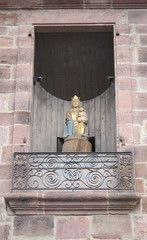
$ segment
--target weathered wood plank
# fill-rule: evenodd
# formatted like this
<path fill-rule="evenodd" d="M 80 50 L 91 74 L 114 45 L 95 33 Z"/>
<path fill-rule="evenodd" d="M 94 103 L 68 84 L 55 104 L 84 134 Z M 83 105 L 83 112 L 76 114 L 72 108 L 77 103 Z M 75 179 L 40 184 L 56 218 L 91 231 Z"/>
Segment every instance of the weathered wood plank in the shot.
<path fill-rule="evenodd" d="M 66 101 L 58 99 L 47 92 L 38 84 L 34 87 L 34 100 L 32 124 L 32 151 L 56 151 L 56 141 L 57 137 L 62 137 L 63 135 L 65 123 L 65 118 L 66 112 L 70 110 L 71 106 L 70 101 Z M 96 151 L 116 151 L 116 130 L 115 107 L 115 93 L 114 86 L 111 86 L 107 91 L 100 96 L 90 100 L 81 102 L 81 106 L 83 106 L 87 114 L 89 119 L 88 123 L 89 127 L 89 136 L 95 136 L 96 145 L 95 148 Z"/>

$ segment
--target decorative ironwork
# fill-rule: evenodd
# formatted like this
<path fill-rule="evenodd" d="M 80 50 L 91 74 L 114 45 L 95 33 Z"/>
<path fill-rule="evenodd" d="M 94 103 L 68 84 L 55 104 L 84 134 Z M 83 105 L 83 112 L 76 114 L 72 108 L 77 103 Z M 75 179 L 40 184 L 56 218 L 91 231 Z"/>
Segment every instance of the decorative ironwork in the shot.
<path fill-rule="evenodd" d="M 133 190 L 133 174 L 132 153 L 14 153 L 13 163 L 12 170 L 12 190 L 78 190 L 90 189 L 97 190 L 113 190 L 117 189 L 122 190 Z"/>

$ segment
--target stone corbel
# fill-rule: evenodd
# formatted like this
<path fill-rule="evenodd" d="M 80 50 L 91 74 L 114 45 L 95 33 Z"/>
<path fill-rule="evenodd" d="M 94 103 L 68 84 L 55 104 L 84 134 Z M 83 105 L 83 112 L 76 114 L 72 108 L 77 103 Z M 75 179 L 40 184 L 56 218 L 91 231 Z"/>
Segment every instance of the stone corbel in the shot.
<path fill-rule="evenodd" d="M 40 214 L 42 215 L 46 214 L 53 215 L 93 215 L 120 214 L 118 215 L 125 214 L 129 214 L 133 209 L 140 201 L 141 195 L 133 192 L 126 193 L 122 192 L 90 191 L 69 192 L 65 191 L 55 192 L 29 192 L 11 193 L 6 195 L 5 198 L 8 214 L 9 215 L 36 215 Z"/>

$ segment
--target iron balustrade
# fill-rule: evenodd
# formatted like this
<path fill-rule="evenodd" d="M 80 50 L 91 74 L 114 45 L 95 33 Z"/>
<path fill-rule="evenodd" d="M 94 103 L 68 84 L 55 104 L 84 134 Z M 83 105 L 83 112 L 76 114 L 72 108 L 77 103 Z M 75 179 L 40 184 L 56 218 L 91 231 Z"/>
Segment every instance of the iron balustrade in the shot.
<path fill-rule="evenodd" d="M 89 153 L 31 153 L 14 153 L 12 168 L 12 191 L 17 190 L 134 190 L 133 175 L 133 162 L 132 153 L 128 152 L 121 152 L 99 153 L 95 152 Z"/>

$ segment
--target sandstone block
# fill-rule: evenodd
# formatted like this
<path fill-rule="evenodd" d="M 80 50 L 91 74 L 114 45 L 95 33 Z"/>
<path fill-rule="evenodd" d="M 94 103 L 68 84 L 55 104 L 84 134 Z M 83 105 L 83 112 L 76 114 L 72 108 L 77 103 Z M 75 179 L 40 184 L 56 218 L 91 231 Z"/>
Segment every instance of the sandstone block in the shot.
<path fill-rule="evenodd" d="M 118 105 L 120 109 L 132 109 L 132 97 L 131 92 L 127 92 L 123 91 L 125 92 L 119 92 L 118 95 Z"/>
<path fill-rule="evenodd" d="M 0 181 L 0 187 L 1 185 L 0 190 L 0 195 L 3 195 L 8 193 L 9 191 L 10 193 L 10 184 L 11 184 L 10 180 L 6 179 L 3 180 L 2 178 Z"/>
<path fill-rule="evenodd" d="M 19 28 L 18 26 L 10 26 L 6 27 L 8 28 L 8 35 L 11 36 L 17 37 L 18 36 Z"/>
<path fill-rule="evenodd" d="M 147 14 L 146 10 L 142 10 L 141 12 L 141 10 L 139 11 L 135 10 L 137 11 L 133 10 L 135 11 L 129 11 L 128 14 L 128 19 L 130 24 L 146 24 L 147 22 Z"/>
<path fill-rule="evenodd" d="M 138 51 L 138 58 L 139 62 L 141 62 L 142 64 L 142 62 L 146 63 L 147 61 L 147 48 L 145 47 L 141 47 L 143 48 L 139 48 Z"/>
<path fill-rule="evenodd" d="M 16 92 L 29 92 L 30 88 L 30 79 L 23 80 L 25 79 L 21 79 L 17 81 L 16 88 Z"/>
<path fill-rule="evenodd" d="M 141 142 L 141 127 L 139 126 L 133 126 L 134 140 L 134 142 L 135 146 L 136 144 L 140 144 Z"/>
<path fill-rule="evenodd" d="M 143 196 L 142 201 L 142 210 L 143 214 L 147 214 L 147 196 Z"/>
<path fill-rule="evenodd" d="M 15 81 L 9 80 L 0 80 L 0 87 L 1 85 L 0 89 L 0 93 L 13 93 L 15 90 Z"/>
<path fill-rule="evenodd" d="M 129 79 L 124 77 L 122 78 L 121 76 L 117 78 L 118 80 L 118 84 L 120 92 L 121 91 L 131 91 L 132 88 L 131 83 L 131 79 Z"/>
<path fill-rule="evenodd" d="M 129 65 L 127 64 L 118 64 L 117 67 L 117 75 L 123 77 L 128 77 L 129 79 L 130 75 L 130 71 L 131 69 Z"/>
<path fill-rule="evenodd" d="M 121 215 L 123 216 L 106 215 L 108 216 L 94 216 L 92 219 L 92 236 L 95 238 L 93 239 L 103 237 L 103 239 L 108 238 L 113 239 L 118 238 L 122 239 L 124 236 L 124 239 L 131 238 L 132 236 L 132 228 L 131 219 L 129 215 L 125 216 Z"/>
<path fill-rule="evenodd" d="M 17 92 L 15 96 L 16 96 L 15 101 L 15 110 L 20 111 L 28 111 L 30 106 L 29 105 L 29 99 L 30 101 L 29 96 L 29 94 L 25 92 L 20 92 L 22 93 Z"/>
<path fill-rule="evenodd" d="M 0 79 L 9 79 L 10 77 L 10 66 L 0 66 Z"/>
<path fill-rule="evenodd" d="M 7 27 L 4 27 L 0 26 L 0 35 L 6 35 L 7 33 Z"/>
<path fill-rule="evenodd" d="M 117 49 L 117 61 L 120 62 L 129 62 L 130 58 L 130 56 L 129 47 L 127 46 L 118 46 Z"/>
<path fill-rule="evenodd" d="M 3 240 L 11 240 L 11 230 L 10 225 L 6 224 L 7 225 L 0 225 L 0 239 Z"/>
<path fill-rule="evenodd" d="M 15 12 L 3 12 L 2 14 L 1 12 L 0 19 L 0 24 L 2 25 L 6 24 L 7 25 L 17 25 L 18 23 L 18 14 Z"/>
<path fill-rule="evenodd" d="M 0 63 L 5 64 L 16 64 L 17 58 L 17 49 L 9 49 L 5 48 L 7 49 L 0 49 Z"/>
<path fill-rule="evenodd" d="M 30 237 L 35 237 L 44 236 L 53 237 L 54 219 L 54 217 L 52 216 L 18 216 L 14 218 L 14 232 L 13 230 L 14 236 L 18 236 L 23 237 L 23 236 Z"/>
<path fill-rule="evenodd" d="M 144 34 L 147 33 L 147 31 L 146 24 L 141 24 L 143 25 L 136 25 L 135 27 L 136 33 Z"/>
<path fill-rule="evenodd" d="M 119 123 L 122 124 L 128 124 L 132 123 L 133 119 L 132 113 L 131 109 L 130 111 L 128 110 L 129 111 L 125 110 L 124 111 L 120 111 L 119 114 Z"/>
<path fill-rule="evenodd" d="M 24 124 L 28 125 L 30 122 L 30 112 L 26 112 L 20 111 L 22 112 L 15 112 L 15 116 L 14 120 L 15 124 Z"/>
<path fill-rule="evenodd" d="M 143 46 L 147 46 L 147 36 L 145 35 L 141 36 L 140 37 L 140 44 Z"/>
<path fill-rule="evenodd" d="M 143 216 L 138 216 L 134 217 L 134 223 L 135 235 L 135 239 L 138 240 L 146 240 L 147 238 L 147 216 L 145 215 Z"/>
<path fill-rule="evenodd" d="M 136 163 L 139 162 L 146 162 L 147 158 L 147 146 L 146 145 L 142 146 L 138 145 L 139 146 L 135 146 L 134 149 L 134 158 Z"/>
<path fill-rule="evenodd" d="M 2 145 L 7 144 L 8 140 L 8 134 L 9 128 L 6 126 L 0 126 L 0 144 Z"/>
<path fill-rule="evenodd" d="M 120 128 L 120 137 L 121 135 L 124 139 L 124 144 L 129 144 L 133 142 L 133 131 L 132 124 L 121 124 L 119 130 Z"/>
<path fill-rule="evenodd" d="M 133 105 L 134 109 L 137 109 L 135 110 L 139 109 L 139 110 L 143 109 L 147 109 L 147 94 L 145 93 L 134 93 L 133 96 Z"/>
<path fill-rule="evenodd" d="M 3 146 L 2 151 L 2 160 L 3 164 L 5 162 L 11 162 L 12 160 L 12 146 L 10 145 L 6 146 Z"/>
<path fill-rule="evenodd" d="M 26 138 L 27 138 L 28 130 L 28 126 L 26 125 L 15 125 L 14 128 L 13 143 L 16 144 L 23 144 L 23 139 Z"/>
<path fill-rule="evenodd" d="M 28 33 L 26 36 L 20 37 L 19 38 L 19 43 L 18 41 L 19 46 L 21 46 L 23 48 L 31 48 L 32 42 L 32 37 L 28 37 Z"/>
<path fill-rule="evenodd" d="M 18 54 L 18 63 L 20 64 L 31 63 L 32 56 L 32 52 L 31 48 L 20 48 Z"/>
<path fill-rule="evenodd" d="M 14 114 L 12 113 L 0 113 L 0 125 L 12 125 L 13 123 Z"/>
<path fill-rule="evenodd" d="M 8 110 L 8 98 L 7 94 L 0 94 L 0 112 L 7 112 Z"/>
<path fill-rule="evenodd" d="M 117 37 L 116 38 L 116 44 L 117 46 L 122 45 L 124 46 L 125 45 L 129 46 L 129 36 L 127 35 L 121 35 Z"/>
<path fill-rule="evenodd" d="M 14 105 L 15 93 L 11 93 L 9 94 L 8 95 L 8 111 L 13 111 L 14 109 Z"/>
<path fill-rule="evenodd" d="M 147 114 L 146 110 L 142 111 L 134 111 L 133 115 L 134 123 L 136 124 L 138 124 L 142 125 L 143 124 L 143 120 L 144 122 L 147 118 Z"/>
<path fill-rule="evenodd" d="M 13 38 L 12 37 L 8 37 L 4 36 L 6 37 L 1 37 L 0 40 L 0 44 L 1 48 L 6 47 L 13 47 Z"/>
<path fill-rule="evenodd" d="M 138 178 L 146 178 L 147 176 L 147 164 L 143 163 L 145 164 L 141 163 L 137 163 L 137 165 L 136 163 L 134 167 L 135 173 L 135 177 Z"/>
<path fill-rule="evenodd" d="M 90 237 L 90 225 L 88 217 L 72 217 L 68 216 L 70 217 L 59 217 L 57 218 L 56 227 L 56 239 L 76 239 L 83 238 L 85 239 Z"/>
<path fill-rule="evenodd" d="M 22 65 L 18 65 L 17 68 L 17 76 L 16 74 L 18 82 L 20 79 L 24 79 L 25 80 L 30 78 L 31 77 L 33 76 L 30 76 L 30 65 L 24 65 L 26 64 Z"/>
<path fill-rule="evenodd" d="M 136 192 L 140 193 L 144 193 L 144 180 L 142 179 L 135 179 L 134 183 L 135 191 Z"/>
<path fill-rule="evenodd" d="M 147 75 L 147 64 L 143 64 L 139 65 L 132 65 L 131 68 L 132 73 L 132 77 L 146 77 Z"/>
<path fill-rule="evenodd" d="M 10 164 L 0 164 L 0 179 L 9 179 L 11 176 L 11 171 Z"/>

